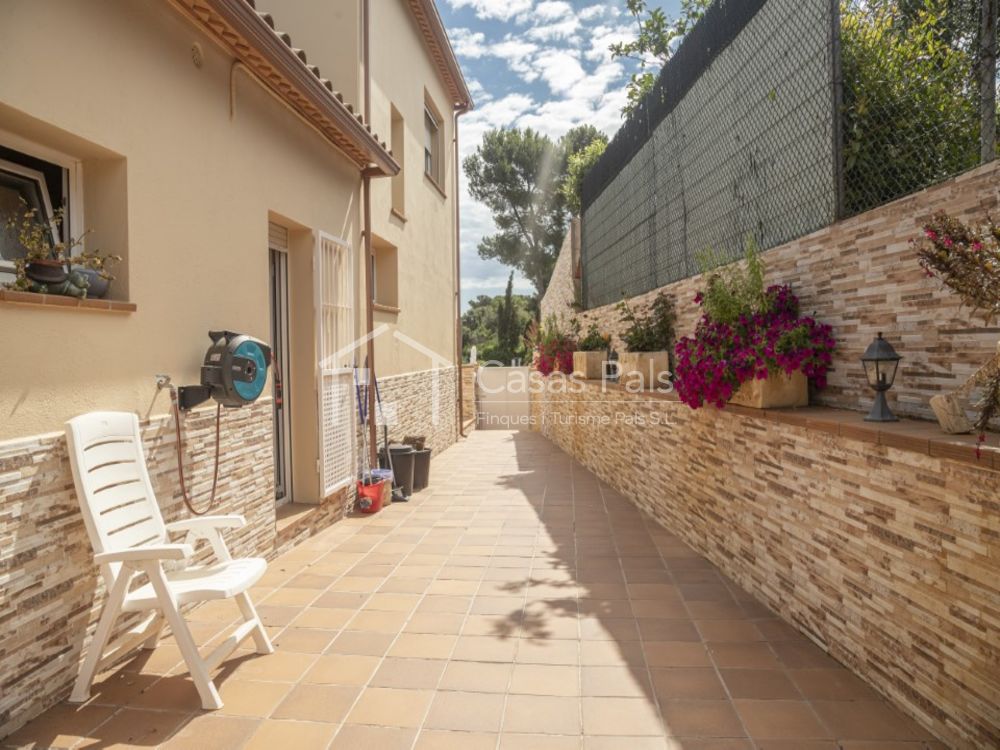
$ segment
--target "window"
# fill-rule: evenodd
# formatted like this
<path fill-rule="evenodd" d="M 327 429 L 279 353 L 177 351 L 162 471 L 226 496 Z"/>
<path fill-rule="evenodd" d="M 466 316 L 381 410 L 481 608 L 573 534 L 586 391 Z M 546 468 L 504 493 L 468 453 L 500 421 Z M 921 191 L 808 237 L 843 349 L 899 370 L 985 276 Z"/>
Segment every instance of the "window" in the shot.
<path fill-rule="evenodd" d="M 441 119 L 431 102 L 428 99 L 425 103 L 424 119 L 425 127 L 424 161 L 425 173 L 440 188 L 442 181 L 442 156 Z"/>
<path fill-rule="evenodd" d="M 377 305 L 389 308 L 398 308 L 398 252 L 395 246 L 373 235 L 372 250 L 373 294 L 373 302 Z"/>
<path fill-rule="evenodd" d="M 39 221 L 52 227 L 53 237 L 64 240 L 68 238 L 73 230 L 70 200 L 70 168 L 0 145 L 0 276 L 13 273 L 14 269 L 13 261 L 24 256 L 25 250 L 18 240 L 16 231 L 3 226 L 7 219 L 20 213 L 26 207 L 35 210 Z M 65 207 L 65 216 L 61 229 L 54 221 L 54 212 L 61 207 Z"/>
<path fill-rule="evenodd" d="M 405 217 L 405 178 L 403 169 L 404 161 L 405 137 L 404 120 L 396 108 L 391 106 L 391 124 L 390 147 L 394 158 L 399 164 L 401 168 L 399 173 L 391 178 L 391 210 L 401 217 Z"/>

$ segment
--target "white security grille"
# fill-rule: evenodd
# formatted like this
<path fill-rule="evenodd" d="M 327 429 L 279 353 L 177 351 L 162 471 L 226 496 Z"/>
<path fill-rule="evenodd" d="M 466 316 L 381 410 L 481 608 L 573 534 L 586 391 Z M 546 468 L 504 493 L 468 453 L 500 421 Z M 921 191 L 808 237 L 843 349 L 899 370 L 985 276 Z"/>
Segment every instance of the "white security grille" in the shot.
<path fill-rule="evenodd" d="M 354 453 L 354 418 L 352 358 L 354 289 L 350 247 L 343 241 L 319 232 L 314 263 L 319 400 L 319 445 L 321 485 L 324 498 L 350 483 L 353 477 Z"/>

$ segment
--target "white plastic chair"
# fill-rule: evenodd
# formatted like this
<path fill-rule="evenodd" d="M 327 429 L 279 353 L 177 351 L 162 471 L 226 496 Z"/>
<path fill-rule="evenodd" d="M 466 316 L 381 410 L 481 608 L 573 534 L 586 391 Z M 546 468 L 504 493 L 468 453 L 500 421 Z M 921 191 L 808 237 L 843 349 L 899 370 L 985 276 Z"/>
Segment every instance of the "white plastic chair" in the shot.
<path fill-rule="evenodd" d="M 273 647 L 246 591 L 262 577 L 268 563 L 262 558 L 232 559 L 219 530 L 245 526 L 245 518 L 237 515 L 196 517 L 165 525 L 148 476 L 137 417 L 132 413 L 96 412 L 76 417 L 67 423 L 66 433 L 73 476 L 87 530 L 109 594 L 70 699 L 73 703 L 89 700 L 91 684 L 99 666 L 123 655 L 142 641 L 145 648 L 154 648 L 166 620 L 186 663 L 205 709 L 219 709 L 223 704 L 209 675 L 247 636 L 253 636 L 258 654 L 273 653 Z M 203 659 L 179 608 L 191 602 L 234 598 L 245 620 L 213 652 Z M 118 639 L 113 648 L 102 660 L 114 623 L 121 612 L 150 611 L 145 620 Z M 166 561 L 189 561 L 199 537 L 208 541 L 217 559 L 209 565 L 163 566 Z M 168 532 L 186 532 L 184 543 L 170 543 Z M 132 582 L 144 577 L 146 581 L 134 587 Z"/>

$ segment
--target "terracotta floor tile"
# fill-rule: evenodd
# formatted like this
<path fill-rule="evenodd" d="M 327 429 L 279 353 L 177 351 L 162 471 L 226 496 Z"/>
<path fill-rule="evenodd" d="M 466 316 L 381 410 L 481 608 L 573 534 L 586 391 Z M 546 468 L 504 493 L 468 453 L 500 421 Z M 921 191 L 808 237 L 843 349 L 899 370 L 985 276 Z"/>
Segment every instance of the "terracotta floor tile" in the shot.
<path fill-rule="evenodd" d="M 497 735 L 489 733 L 456 731 L 433 729 L 424 729 L 420 734 L 413 750 L 495 750 L 497 742 Z"/>
<path fill-rule="evenodd" d="M 767 643 L 714 643 L 709 645 L 709 654 L 716 665 L 720 668 L 761 669 L 779 669 L 784 668 Z"/>
<path fill-rule="evenodd" d="M 440 685 L 440 689 L 494 693 L 507 693 L 513 667 L 510 663 L 500 662 L 496 663 L 465 661 L 448 661 Z"/>
<path fill-rule="evenodd" d="M 260 726 L 245 746 L 245 750 L 274 750 L 278 748 L 325 748 L 330 743 L 339 726 L 335 724 L 289 721 L 266 720 Z"/>
<path fill-rule="evenodd" d="M 580 750 L 582 737 L 577 736 L 505 733 L 500 735 L 500 741 L 499 750 Z"/>
<path fill-rule="evenodd" d="M 395 634 L 379 633 L 368 633 L 361 631 L 344 631 L 336 638 L 327 650 L 326 654 L 340 654 L 374 656 L 384 656 L 395 639 Z"/>
<path fill-rule="evenodd" d="M 261 605 L 272 606 L 282 606 L 305 607 L 317 599 L 320 594 L 316 589 L 308 588 L 296 588 L 288 586 L 275 590 L 265 598 L 261 600 Z"/>
<path fill-rule="evenodd" d="M 675 619 L 638 619 L 638 625 L 643 641 L 652 642 L 670 641 L 675 642 L 697 642 L 701 640 L 700 634 L 692 621 Z"/>
<path fill-rule="evenodd" d="M 519 664 L 541 664 L 576 665 L 580 664 L 579 644 L 575 641 L 532 639 L 522 639 L 518 642 L 515 662 Z"/>
<path fill-rule="evenodd" d="M 447 664 L 446 660 L 432 659 L 404 658 L 386 657 L 371 680 L 370 685 L 374 687 L 387 687 L 413 689 L 432 689 L 436 688 Z"/>
<path fill-rule="evenodd" d="M 362 686 L 366 684 L 375 671 L 379 663 L 379 657 L 353 654 L 328 654 L 319 657 L 303 677 L 302 683 L 319 684 L 332 684 Z"/>
<path fill-rule="evenodd" d="M 652 695 L 647 671 L 644 665 L 636 666 L 582 666 L 582 695 L 590 697 L 648 697 Z"/>
<path fill-rule="evenodd" d="M 841 669 L 801 669 L 789 670 L 788 674 L 798 687 L 806 699 L 836 701 L 879 700 L 875 692 L 847 670 Z"/>
<path fill-rule="evenodd" d="M 788 673 L 782 670 L 722 669 L 721 675 L 732 698 L 742 698 L 762 700 L 802 700 L 802 695 L 790 679 Z"/>
<path fill-rule="evenodd" d="M 708 643 L 715 642 L 753 642 L 765 640 L 761 633 L 751 621 L 740 619 L 733 620 L 715 619 L 695 621 L 696 626 L 701 635 L 702 640 Z"/>
<path fill-rule="evenodd" d="M 219 710 L 219 714 L 258 718 L 267 718 L 294 686 L 289 683 L 254 681 L 232 677 L 217 682 L 217 687 L 224 704 L 223 708 Z"/>
<path fill-rule="evenodd" d="M 502 728 L 503 733 L 546 734 L 577 735 L 581 732 L 581 702 L 580 698 L 537 696 L 510 695 L 507 699 Z"/>
<path fill-rule="evenodd" d="M 881 701 L 813 701 L 812 707 L 838 740 L 885 740 L 930 739 L 929 735 L 888 704 Z"/>
<path fill-rule="evenodd" d="M 469 596 L 462 596 L 428 595 L 421 602 L 415 611 L 425 613 L 429 612 L 463 614 L 467 613 L 472 602 L 473 597 Z"/>
<path fill-rule="evenodd" d="M 289 652 L 319 654 L 326 650 L 338 633 L 336 630 L 327 630 L 291 627 L 286 629 L 272 641 L 277 649 Z"/>
<path fill-rule="evenodd" d="M 583 741 L 583 750 L 689 750 L 687 741 L 681 748 L 675 741 L 660 737 L 639 737 L 623 735 L 619 736 L 584 736 Z"/>
<path fill-rule="evenodd" d="M 664 642 L 645 642 L 642 646 L 646 661 L 650 667 L 708 667 L 712 665 L 706 646 L 700 642 L 681 642 L 668 641 Z"/>
<path fill-rule="evenodd" d="M 612 641 L 585 641 L 580 643 L 580 657 L 582 665 L 597 666 L 609 666 L 640 665 L 645 664 L 644 646 L 638 642 L 619 643 Z"/>
<path fill-rule="evenodd" d="M 420 728 L 435 693 L 429 690 L 407 690 L 391 688 L 375 688 L 371 687 L 364 690 L 360 698 L 346 720 L 346 724 L 358 724 Z"/>
<path fill-rule="evenodd" d="M 420 601 L 420 596 L 412 594 L 402 594 L 379 592 L 372 595 L 362 607 L 365 610 L 388 611 L 404 612 L 408 614 L 412 612 Z"/>
<path fill-rule="evenodd" d="M 452 658 L 456 660 L 469 661 L 498 662 L 508 663 L 513 662 L 517 651 L 518 641 L 514 639 L 485 636 L 463 636 L 458 638 Z"/>
<path fill-rule="evenodd" d="M 636 618 L 689 619 L 690 615 L 682 600 L 678 597 L 655 600 L 636 599 L 631 602 L 631 610 Z"/>
<path fill-rule="evenodd" d="M 509 692 L 513 694 L 521 694 L 547 696 L 580 696 L 581 673 L 579 667 L 573 666 L 538 664 L 515 664 L 511 678 Z"/>
<path fill-rule="evenodd" d="M 583 731 L 585 735 L 620 735 L 626 726 L 630 735 L 644 735 L 659 736 L 663 734 L 663 728 L 655 703 L 647 699 L 592 697 L 583 699 Z"/>
<path fill-rule="evenodd" d="M 281 627 L 289 624 L 303 612 L 303 608 L 296 606 L 273 606 L 265 604 L 257 607 L 257 611 L 260 618 L 264 625 Z"/>
<path fill-rule="evenodd" d="M 186 675 L 161 678 L 136 692 L 125 704 L 135 708 L 142 708 L 183 712 L 192 712 L 201 708 L 201 701 L 192 680 Z"/>
<path fill-rule="evenodd" d="M 125 708 L 92 732 L 93 737 L 85 740 L 76 747 L 85 748 L 116 750 L 138 746 L 154 746 L 165 742 L 186 723 L 190 714 L 164 711 Z"/>
<path fill-rule="evenodd" d="M 278 682 L 297 682 L 316 661 L 317 655 L 276 651 L 269 655 L 262 655 L 252 654 L 242 659 L 233 674 L 241 679 L 273 681 Z"/>
<path fill-rule="evenodd" d="M 328 630 L 338 630 L 345 626 L 356 614 L 355 610 L 335 608 L 321 608 L 304 609 L 290 622 L 292 627 L 299 628 L 308 628 Z"/>
<path fill-rule="evenodd" d="M 425 728 L 473 732 L 486 732 L 495 733 L 499 731 L 505 702 L 505 696 L 498 694 L 467 692 L 451 692 L 444 691 L 436 693 L 424 725 Z"/>
<path fill-rule="evenodd" d="M 660 704 L 667 736 L 685 738 L 743 738 L 747 735 L 730 701 L 671 701 Z"/>
<path fill-rule="evenodd" d="M 840 666 L 836 661 L 827 655 L 817 646 L 807 641 L 784 641 L 772 643 L 771 646 L 780 661 L 789 669 L 826 668 L 839 668 Z"/>
<path fill-rule="evenodd" d="M 363 631 L 367 632 L 396 634 L 402 630 L 408 618 L 408 614 L 404 612 L 393 611 L 362 610 L 344 626 L 345 630 Z"/>
<path fill-rule="evenodd" d="M 639 640 L 639 629 L 635 618 L 615 618 L 596 616 L 586 616 L 579 621 L 580 637 L 584 640 L 610 640 L 620 642 Z"/>
<path fill-rule="evenodd" d="M 458 640 L 457 636 L 447 635 L 411 633 L 401 633 L 387 653 L 391 657 L 400 657 L 432 659 L 448 659 Z"/>
<path fill-rule="evenodd" d="M 86 738 L 97 739 L 96 728 L 110 718 L 116 709 L 110 706 L 80 705 L 61 703 L 39 717 L 37 717 L 3 741 L 5 747 L 10 746 L 42 750 L 44 748 L 70 748 L 77 742 Z"/>
<path fill-rule="evenodd" d="M 319 595 L 310 608 L 329 608 L 345 610 L 347 612 L 354 612 L 361 608 L 371 595 L 363 593 L 327 592 Z"/>
<path fill-rule="evenodd" d="M 822 739 L 835 738 L 819 719 L 808 702 L 800 701 L 777 701 L 735 700 L 734 704 L 751 737 L 758 739 L 787 739 L 791 740 Z"/>
<path fill-rule="evenodd" d="M 418 730 L 410 728 L 383 727 L 345 724 L 341 728 L 328 750 L 411 750 Z M 284 750 L 300 750 L 288 747 Z"/>
<path fill-rule="evenodd" d="M 304 721 L 338 723 L 342 722 L 360 692 L 360 688 L 355 686 L 347 686 L 308 684 L 303 684 L 295 687 L 272 713 L 271 718 Z"/>
<path fill-rule="evenodd" d="M 403 632 L 444 635 L 457 635 L 461 632 L 465 619 L 464 615 L 443 613 L 414 613 L 403 627 Z"/>
<path fill-rule="evenodd" d="M 716 670 L 711 668 L 695 668 L 681 667 L 679 668 L 651 668 L 651 672 L 653 688 L 660 702 L 672 700 L 727 700 L 727 695 L 722 682 L 717 675 Z"/>
<path fill-rule="evenodd" d="M 165 744 L 161 745 L 162 750 L 204 750 L 208 748 L 215 750 L 238 750 L 243 747 L 257 729 L 261 722 L 258 718 L 235 717 L 208 714 L 195 717 L 183 725 Z"/>

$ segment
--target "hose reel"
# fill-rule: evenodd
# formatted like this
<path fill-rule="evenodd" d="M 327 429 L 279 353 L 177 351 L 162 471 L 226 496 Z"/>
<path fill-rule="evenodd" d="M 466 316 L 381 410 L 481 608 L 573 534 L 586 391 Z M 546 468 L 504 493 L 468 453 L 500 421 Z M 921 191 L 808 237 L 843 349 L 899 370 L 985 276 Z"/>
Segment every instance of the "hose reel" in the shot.
<path fill-rule="evenodd" d="M 268 345 L 253 337 L 228 331 L 209 331 L 211 345 L 206 353 L 201 370 L 201 381 L 199 385 L 172 387 L 167 377 L 158 387 L 170 387 L 175 421 L 178 474 L 182 498 L 189 511 L 195 515 L 203 515 L 214 507 L 218 483 L 221 445 L 221 415 L 223 406 L 233 408 L 245 406 L 257 400 L 263 392 L 267 381 L 267 371 L 272 361 L 272 351 Z M 200 511 L 195 508 L 187 489 L 183 464 L 184 442 L 181 426 L 180 412 L 189 410 L 210 399 L 216 400 L 215 450 L 212 486 L 208 506 Z"/>
<path fill-rule="evenodd" d="M 178 390 L 178 405 L 181 410 L 189 410 L 212 397 L 221 407 L 240 407 L 256 401 L 264 390 L 267 379 L 267 370 L 272 360 L 271 348 L 263 342 L 250 336 L 229 331 L 210 331 L 209 336 L 213 343 L 206 353 L 201 370 L 201 384 L 194 386 L 181 386 Z"/>

